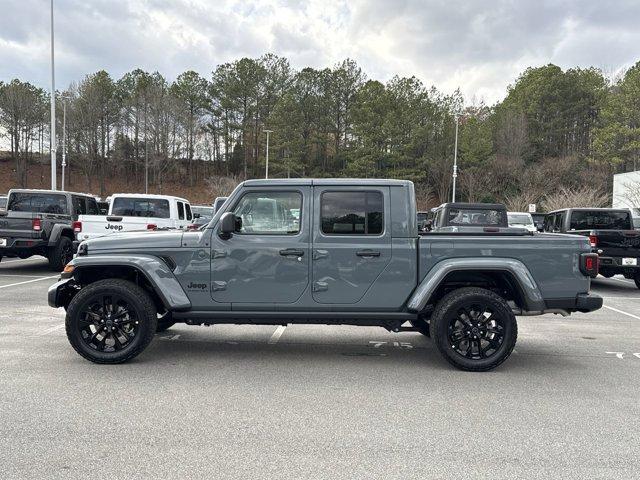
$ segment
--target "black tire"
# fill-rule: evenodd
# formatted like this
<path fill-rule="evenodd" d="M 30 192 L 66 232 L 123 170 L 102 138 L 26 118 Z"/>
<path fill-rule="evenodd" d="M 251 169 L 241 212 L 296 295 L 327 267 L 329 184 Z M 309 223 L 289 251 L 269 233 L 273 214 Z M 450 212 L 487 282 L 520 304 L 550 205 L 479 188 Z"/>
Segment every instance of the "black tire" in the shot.
<path fill-rule="evenodd" d="M 153 338 L 157 327 L 157 315 L 155 305 L 147 292 L 134 283 L 119 279 L 99 280 L 83 288 L 74 296 L 68 307 L 66 317 L 66 331 L 69 341 L 78 354 L 94 363 L 107 364 L 123 363 L 132 359 L 141 353 L 149 344 Z"/>
<path fill-rule="evenodd" d="M 494 369 L 506 360 L 512 352 L 517 340 L 517 323 L 512 310 L 502 297 L 486 289 L 475 287 L 465 287 L 453 291 L 444 296 L 437 304 L 430 321 L 431 335 L 439 351 L 449 363 L 459 369 L 467 371 L 488 371 Z"/>
<path fill-rule="evenodd" d="M 173 326 L 177 322 L 173 321 L 172 312 L 167 312 L 157 318 L 157 322 L 156 333 L 164 332 Z"/>
<path fill-rule="evenodd" d="M 50 269 L 54 271 L 62 271 L 68 262 L 70 262 L 73 258 L 73 247 L 71 239 L 65 236 L 61 236 L 56 245 L 49 250 L 47 257 L 48 257 Z"/>

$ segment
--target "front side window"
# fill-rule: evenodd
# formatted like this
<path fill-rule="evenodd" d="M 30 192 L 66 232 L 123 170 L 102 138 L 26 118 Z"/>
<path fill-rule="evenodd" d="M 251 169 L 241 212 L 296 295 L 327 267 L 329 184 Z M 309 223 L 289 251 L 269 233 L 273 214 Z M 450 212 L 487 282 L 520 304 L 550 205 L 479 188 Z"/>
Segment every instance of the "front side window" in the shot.
<path fill-rule="evenodd" d="M 83 215 L 87 213 L 86 211 L 86 207 L 85 200 L 83 197 L 74 197 L 76 196 L 72 197 L 72 202 L 74 210 L 74 215 Z"/>
<path fill-rule="evenodd" d="M 376 191 L 343 191 L 339 192 L 324 192 L 321 197 L 321 229 L 324 234 L 337 235 L 380 235 L 383 231 L 383 195 Z"/>
<path fill-rule="evenodd" d="M 113 200 L 113 206 L 111 214 L 115 216 L 151 217 L 156 218 L 170 218 L 170 210 L 169 201 L 165 199 L 153 199 L 126 197 L 119 197 Z"/>
<path fill-rule="evenodd" d="M 26 193 L 17 192 L 10 195 L 7 209 L 15 211 L 39 213 L 62 214 L 68 214 L 67 207 L 67 201 L 65 196 L 56 194 Z"/>
<path fill-rule="evenodd" d="M 96 200 L 92 198 L 86 198 L 87 212 L 87 214 L 92 215 L 99 215 L 99 209 Z"/>
<path fill-rule="evenodd" d="M 190 205 L 187 203 L 185 203 L 186 219 L 190 221 L 191 219 L 192 221 L 192 213 Z"/>
<path fill-rule="evenodd" d="M 302 206 L 302 195 L 298 192 L 251 192 L 244 195 L 232 212 L 243 221 L 239 234 L 273 234 L 288 235 L 297 234 L 300 230 L 300 224 L 299 212 Z M 296 217 L 295 211 L 299 213 Z"/>

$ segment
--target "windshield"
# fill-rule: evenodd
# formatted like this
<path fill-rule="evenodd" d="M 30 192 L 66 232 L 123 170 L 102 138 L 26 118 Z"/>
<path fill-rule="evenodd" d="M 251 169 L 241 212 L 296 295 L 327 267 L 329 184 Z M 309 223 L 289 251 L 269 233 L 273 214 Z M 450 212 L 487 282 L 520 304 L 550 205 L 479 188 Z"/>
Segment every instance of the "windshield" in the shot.
<path fill-rule="evenodd" d="M 527 214 L 508 214 L 508 219 L 509 225 L 533 225 L 533 221 L 531 216 Z"/>
<path fill-rule="evenodd" d="M 605 229 L 630 230 L 632 227 L 630 212 L 624 211 L 592 210 L 594 211 L 573 211 L 571 215 L 570 228 L 572 230 Z"/>

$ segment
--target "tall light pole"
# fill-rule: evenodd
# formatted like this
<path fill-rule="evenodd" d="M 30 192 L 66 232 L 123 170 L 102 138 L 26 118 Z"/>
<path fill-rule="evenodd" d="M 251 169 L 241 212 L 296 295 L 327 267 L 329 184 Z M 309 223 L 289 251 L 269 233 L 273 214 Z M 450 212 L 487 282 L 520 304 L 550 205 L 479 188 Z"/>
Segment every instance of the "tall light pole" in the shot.
<path fill-rule="evenodd" d="M 62 169 L 61 180 L 61 190 L 64 191 L 65 189 L 65 178 L 66 156 L 66 99 L 63 99 L 63 131 L 62 154 L 62 161 L 61 165 Z"/>
<path fill-rule="evenodd" d="M 53 0 L 50 1 L 51 12 L 51 17 L 50 15 L 51 23 L 51 88 L 50 103 L 51 115 L 50 138 L 51 170 L 51 190 L 57 190 L 56 167 L 56 138 L 55 121 L 56 123 L 55 114 L 55 79 L 54 56 L 54 15 Z"/>
<path fill-rule="evenodd" d="M 457 167 L 457 160 L 458 138 L 458 116 L 456 113 L 455 117 L 455 132 L 454 153 L 453 176 L 452 202 L 456 202 L 456 189 Z"/>
<path fill-rule="evenodd" d="M 269 177 L 269 135 L 274 131 L 270 130 L 265 130 L 267 129 L 263 130 L 266 134 L 267 135 L 266 144 L 266 161 L 265 174 L 265 178 L 268 179 Z"/>

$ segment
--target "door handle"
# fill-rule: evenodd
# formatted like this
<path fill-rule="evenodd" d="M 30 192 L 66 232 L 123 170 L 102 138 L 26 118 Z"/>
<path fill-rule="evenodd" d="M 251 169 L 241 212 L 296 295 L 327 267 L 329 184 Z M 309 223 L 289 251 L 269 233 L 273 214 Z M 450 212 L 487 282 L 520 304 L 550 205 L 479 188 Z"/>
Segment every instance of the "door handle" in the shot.
<path fill-rule="evenodd" d="M 381 253 L 379 251 L 367 250 L 369 249 L 365 250 L 360 250 L 356 252 L 356 255 L 360 257 L 380 257 Z"/>
<path fill-rule="evenodd" d="M 290 248 L 288 249 L 284 249 L 279 251 L 279 254 L 283 256 L 293 256 L 300 257 L 304 255 L 304 250 L 300 249 L 296 249 Z"/>

